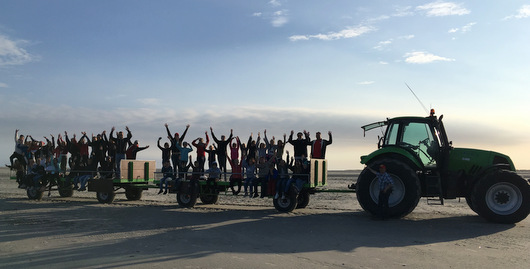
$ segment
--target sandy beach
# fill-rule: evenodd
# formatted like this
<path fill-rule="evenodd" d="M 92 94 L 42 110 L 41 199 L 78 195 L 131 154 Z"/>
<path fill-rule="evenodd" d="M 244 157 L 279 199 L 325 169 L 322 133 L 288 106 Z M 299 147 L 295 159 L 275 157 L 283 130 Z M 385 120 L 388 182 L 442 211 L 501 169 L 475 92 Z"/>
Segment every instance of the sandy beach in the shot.
<path fill-rule="evenodd" d="M 382 221 L 374 220 L 360 208 L 354 193 L 318 193 L 312 196 L 308 207 L 289 213 L 277 213 L 270 198 L 245 198 L 241 196 L 222 195 L 217 205 L 198 205 L 192 209 L 178 207 L 174 194 L 158 196 L 156 188 L 144 192 L 141 201 L 127 201 L 124 194 L 118 194 L 113 204 L 99 204 L 94 192 L 75 192 L 73 197 L 62 199 L 55 190 L 38 201 L 28 200 L 25 190 L 18 189 L 15 181 L 9 179 L 9 170 L 2 168 L 0 172 L 0 268 L 7 268 L 530 268 L 530 217 L 514 225 L 490 224 L 470 210 L 464 200 L 447 200 L 444 206 L 427 205 L 427 201 L 423 198 L 416 209 L 405 218 Z M 329 172 L 329 189 L 344 189 L 356 178 L 359 171 Z"/>

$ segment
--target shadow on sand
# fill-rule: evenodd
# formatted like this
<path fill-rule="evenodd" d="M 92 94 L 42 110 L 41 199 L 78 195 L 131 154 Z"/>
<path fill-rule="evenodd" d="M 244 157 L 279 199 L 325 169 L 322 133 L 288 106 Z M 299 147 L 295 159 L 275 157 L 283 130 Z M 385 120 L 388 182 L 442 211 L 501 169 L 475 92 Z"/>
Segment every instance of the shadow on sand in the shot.
<path fill-rule="evenodd" d="M 166 262 L 185 258 L 194 259 L 220 253 L 288 254 L 327 251 L 349 252 L 361 247 L 380 248 L 422 245 L 460 240 L 493 234 L 509 229 L 515 226 L 489 223 L 477 216 L 464 216 L 417 220 L 399 219 L 383 221 L 375 221 L 365 212 L 313 213 L 309 209 L 287 214 L 281 214 L 272 209 L 249 210 L 244 208 L 225 210 L 214 207 L 189 209 L 170 206 L 136 205 L 104 205 L 93 202 L 76 202 L 60 203 L 43 201 L 39 202 L 29 202 L 23 199 L 5 199 L 0 201 L 2 211 L 0 223 L 0 243 L 5 246 L 9 242 L 25 245 L 26 250 L 12 252 L 0 250 L 0 264 L 8 268 L 22 267 L 27 268 L 44 266 L 51 268 L 83 266 L 108 267 L 135 265 L 157 262 Z"/>

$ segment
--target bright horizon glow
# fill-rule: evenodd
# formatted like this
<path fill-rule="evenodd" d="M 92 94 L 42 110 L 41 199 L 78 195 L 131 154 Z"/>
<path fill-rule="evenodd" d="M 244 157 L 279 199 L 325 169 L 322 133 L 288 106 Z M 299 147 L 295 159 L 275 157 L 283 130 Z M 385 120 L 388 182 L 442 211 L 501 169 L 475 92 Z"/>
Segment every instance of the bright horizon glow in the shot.
<path fill-rule="evenodd" d="M 216 134 L 228 134 L 231 128 L 243 140 L 266 129 L 269 136 L 278 139 L 292 131 L 308 130 L 313 136 L 319 130 L 327 140 L 327 131 L 333 131 L 333 144 L 328 147 L 327 156 L 331 170 L 361 169 L 360 156 L 376 150 L 378 130 L 373 130 L 364 137 L 360 126 L 390 117 L 427 114 L 404 84 L 409 84 L 426 107 L 434 107 L 439 115 L 444 114 L 444 123 L 454 146 L 497 151 L 510 156 L 518 169 L 530 169 L 530 159 L 526 157 L 530 144 L 526 134 L 530 133 L 530 126 L 527 122 L 530 78 L 528 74 L 530 4 L 522 1 L 484 3 L 480 1 L 402 1 L 392 4 L 369 1 L 333 1 L 327 5 L 317 1 L 158 1 L 156 5 L 149 1 L 29 1 L 3 0 L 0 17 L 0 161 L 6 163 L 14 148 L 14 129 L 39 139 L 66 131 L 70 134 L 109 132 L 113 125 L 118 131 L 130 126 L 134 139 L 151 148 L 139 153 L 138 159 L 155 159 L 160 166 L 161 152 L 156 146 L 157 137 L 166 138 L 164 123 L 168 123 L 172 132 L 182 132 L 188 123 L 191 127 L 186 140 L 190 142 L 212 126 Z"/>

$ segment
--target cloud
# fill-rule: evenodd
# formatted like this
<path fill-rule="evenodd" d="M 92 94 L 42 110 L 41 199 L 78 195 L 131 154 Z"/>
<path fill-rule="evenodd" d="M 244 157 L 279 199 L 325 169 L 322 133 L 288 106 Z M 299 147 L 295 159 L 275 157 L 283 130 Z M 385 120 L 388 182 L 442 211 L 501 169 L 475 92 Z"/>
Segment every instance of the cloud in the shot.
<path fill-rule="evenodd" d="M 523 5 L 517 12 L 516 14 L 508 16 L 504 18 L 505 20 L 510 19 L 521 19 L 530 17 L 530 5 Z"/>
<path fill-rule="evenodd" d="M 380 50 L 384 50 L 383 49 L 391 44 L 392 44 L 393 40 L 391 39 L 389 40 L 379 42 L 377 46 L 374 47 L 374 49 Z"/>
<path fill-rule="evenodd" d="M 8 88 L 9 86 L 5 83 L 0 82 L 0 88 Z"/>
<path fill-rule="evenodd" d="M 424 52 L 410 52 L 412 53 L 407 53 L 403 56 L 407 59 L 405 59 L 405 62 L 409 63 L 418 64 L 423 64 L 430 63 L 438 61 L 455 61 L 455 59 L 448 58 L 435 55 L 430 53 Z"/>
<path fill-rule="evenodd" d="M 398 37 L 398 39 L 401 39 L 408 40 L 412 39 L 416 36 L 412 34 L 408 35 Z"/>
<path fill-rule="evenodd" d="M 383 50 L 387 47 L 391 45 L 394 41 L 394 39 L 388 39 L 390 40 L 380 41 L 374 48 L 374 49 L 379 50 Z M 400 36 L 395 39 L 399 40 L 409 40 L 414 38 L 416 36 L 412 35 L 408 35 L 404 36 Z"/>
<path fill-rule="evenodd" d="M 460 28 L 453 28 L 448 31 L 450 33 L 457 33 L 459 32 L 463 34 L 468 32 L 471 31 L 472 26 L 473 26 L 477 23 L 475 22 L 471 22 L 473 23 L 469 23 L 464 26 Z"/>
<path fill-rule="evenodd" d="M 415 15 L 414 14 L 413 10 L 412 12 L 412 7 L 408 6 L 406 7 L 401 7 L 397 8 L 395 13 L 391 16 L 396 17 L 402 17 Z"/>
<path fill-rule="evenodd" d="M 375 83 L 375 81 L 361 81 L 363 82 L 359 82 L 356 84 L 361 85 L 370 85 Z"/>
<path fill-rule="evenodd" d="M 288 22 L 287 11 L 285 10 L 280 10 L 282 11 L 278 11 L 274 12 L 271 21 L 271 25 L 272 23 L 273 27 L 280 27 L 287 23 Z"/>
<path fill-rule="evenodd" d="M 377 30 L 374 27 L 361 25 L 361 26 L 352 27 L 342 30 L 338 32 L 330 32 L 326 34 L 304 35 L 294 35 L 288 38 L 292 41 L 308 40 L 312 39 L 327 40 L 335 40 L 353 38 Z"/>
<path fill-rule="evenodd" d="M 21 65 L 38 60 L 38 57 L 32 55 L 20 46 L 28 43 L 27 41 L 21 40 L 15 41 L 8 38 L 7 36 L 0 34 L 0 67 L 5 66 L 17 65 Z"/>
<path fill-rule="evenodd" d="M 262 16 L 262 12 L 256 12 L 252 14 L 252 16 L 257 17 L 261 17 Z"/>
<path fill-rule="evenodd" d="M 462 6 L 462 4 L 458 4 L 453 2 L 448 2 L 439 1 L 419 6 L 415 9 L 421 12 L 425 12 L 426 16 L 433 17 L 456 15 L 466 15 L 470 13 L 470 11 Z"/>
<path fill-rule="evenodd" d="M 269 0 L 269 4 L 274 7 L 278 7 L 281 6 L 281 5 L 280 1 L 276 0 L 271 0 L 270 2 Z"/>
<path fill-rule="evenodd" d="M 160 99 L 154 98 L 144 98 L 142 99 L 138 99 L 137 101 L 141 103 L 143 105 L 159 105 L 161 104 Z"/>

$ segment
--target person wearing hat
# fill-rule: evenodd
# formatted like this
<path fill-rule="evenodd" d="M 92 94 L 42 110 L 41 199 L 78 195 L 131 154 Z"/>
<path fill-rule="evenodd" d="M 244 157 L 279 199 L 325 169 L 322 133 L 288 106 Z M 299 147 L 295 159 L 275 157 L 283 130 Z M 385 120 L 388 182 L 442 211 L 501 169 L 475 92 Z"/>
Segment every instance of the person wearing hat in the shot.
<path fill-rule="evenodd" d="M 379 164 L 379 172 L 376 171 L 369 166 L 365 166 L 368 170 L 375 174 L 378 179 L 379 183 L 379 189 L 378 206 L 379 208 L 378 217 L 385 220 L 388 216 L 388 212 L 389 204 L 388 206 L 389 198 L 390 194 L 392 193 L 393 181 L 390 175 L 386 171 L 386 166 L 383 164 Z"/>

